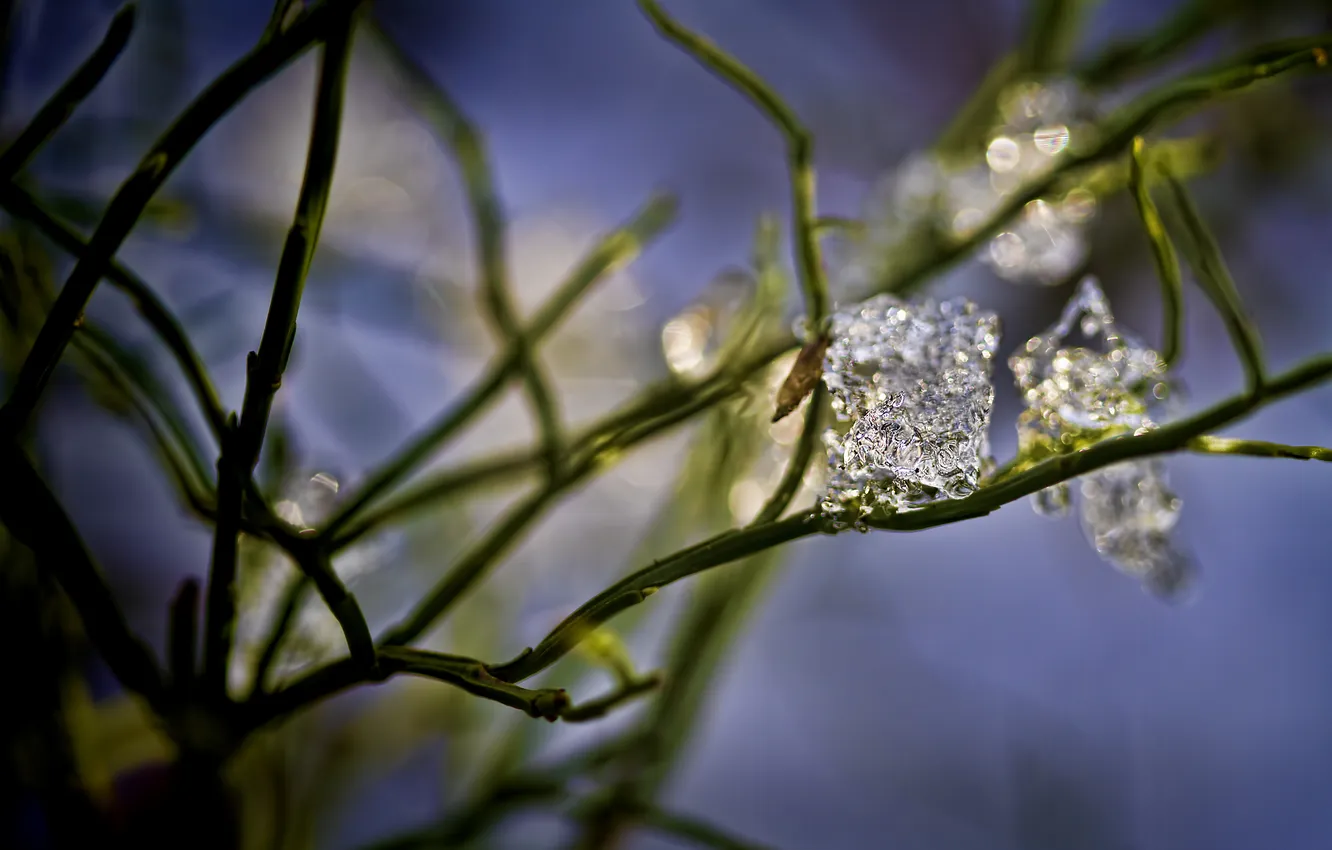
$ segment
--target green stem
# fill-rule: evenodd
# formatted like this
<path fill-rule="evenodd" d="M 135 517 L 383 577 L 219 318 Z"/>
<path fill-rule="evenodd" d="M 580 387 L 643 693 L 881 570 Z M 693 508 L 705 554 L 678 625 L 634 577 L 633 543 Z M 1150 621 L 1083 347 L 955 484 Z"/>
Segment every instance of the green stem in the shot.
<path fill-rule="evenodd" d="M 23 431 L 59 360 L 68 345 L 88 301 L 111 260 L 158 189 L 206 132 L 248 93 L 310 46 L 337 17 L 350 14 L 360 0 L 324 0 L 279 36 L 260 45 L 218 77 L 172 124 L 116 193 L 50 311 L 18 375 L 8 400 L 0 411 L 0 440 L 10 441 Z"/>
<path fill-rule="evenodd" d="M 782 478 L 774 492 L 753 521 L 752 525 L 761 525 L 777 520 L 784 513 L 800 490 L 821 434 L 821 424 L 824 404 L 827 395 L 825 386 L 820 382 L 815 388 L 807 406 L 802 431 Z"/>
<path fill-rule="evenodd" d="M 224 694 L 236 614 L 234 594 L 237 548 L 246 483 L 251 481 L 262 445 L 274 396 L 281 384 L 296 331 L 295 322 L 309 266 L 320 231 L 335 166 L 354 19 L 349 15 L 328 32 L 322 55 L 307 162 L 293 222 L 282 254 L 259 350 L 248 356 L 245 396 L 238 425 L 223 443 L 218 466 L 218 505 L 212 564 L 209 574 L 203 687 L 218 695 Z M 327 602 L 342 624 L 353 653 L 360 662 L 373 666 L 375 652 L 359 608 L 331 571 L 316 567 L 312 577 L 321 593 L 332 593 Z"/>
<path fill-rule="evenodd" d="M 931 251 L 924 252 L 917 262 L 874 286 L 864 297 L 880 292 L 906 293 L 920 286 L 948 267 L 968 256 L 992 237 L 1029 203 L 1050 193 L 1071 173 L 1119 155 L 1137 137 L 1168 115 L 1177 115 L 1226 93 L 1241 90 L 1258 82 L 1298 70 L 1321 69 L 1327 66 L 1327 50 L 1332 47 L 1332 34 L 1267 47 L 1241 60 L 1223 64 L 1214 69 L 1189 75 L 1148 92 L 1109 117 L 1094 135 L 1095 142 L 1085 149 L 1073 148 L 1064 154 L 1052 170 L 1012 195 L 986 222 L 964 239 L 944 239 Z"/>
<path fill-rule="evenodd" d="M 1257 331 L 1250 320 L 1213 235 L 1183 184 L 1167 174 L 1166 181 L 1171 191 L 1176 210 L 1189 237 L 1186 254 L 1193 268 L 1194 278 L 1221 316 L 1244 370 L 1249 390 L 1254 393 L 1261 392 L 1265 379 L 1261 345 Z"/>
<path fill-rule="evenodd" d="M 1321 461 L 1332 462 L 1332 449 L 1316 446 L 1297 446 L 1280 444 L 1262 441 L 1225 438 L 1206 435 L 1191 439 L 1185 446 L 1192 452 L 1203 454 L 1219 454 Z"/>
<path fill-rule="evenodd" d="M 103 79 L 126 45 L 134 26 L 135 6 L 131 3 L 116 13 L 102 41 L 94 51 L 40 109 L 14 142 L 0 154 L 0 181 L 8 181 L 28 163 L 40 147 L 62 127 L 78 106 L 86 99 Z"/>
<path fill-rule="evenodd" d="M 126 295 L 135 309 L 166 346 L 181 369 L 215 439 L 220 440 L 225 428 L 226 414 L 217 391 L 201 358 L 193 347 L 184 328 L 146 282 L 131 270 L 118 262 L 112 261 L 106 266 L 105 275 L 108 281 Z M 13 216 L 31 222 L 58 246 L 80 260 L 90 252 L 89 245 L 74 229 L 44 209 L 33 196 L 14 184 L 0 182 L 0 207 Z"/>
<path fill-rule="evenodd" d="M 1076 76 L 1088 88 L 1108 87 L 1126 78 L 1129 74 L 1143 71 L 1173 56 L 1205 35 L 1232 14 L 1244 8 L 1245 4 L 1231 0 L 1187 0 L 1168 20 L 1149 35 L 1134 37 L 1114 43 L 1077 69 Z"/>
<path fill-rule="evenodd" d="M 0 442 L 0 479 L 5 483 L 0 489 L 0 521 L 15 538 L 31 549 L 40 564 L 54 575 L 72 603 L 92 644 L 124 687 L 143 696 L 154 707 L 161 707 L 164 685 L 160 671 L 148 647 L 132 633 L 115 599 L 70 519 L 18 444 L 14 442 Z"/>
<path fill-rule="evenodd" d="M 661 34 L 678 45 L 710 72 L 745 96 L 778 128 L 786 140 L 792 197 L 793 237 L 798 275 L 811 327 L 819 327 L 828 312 L 828 292 L 819 243 L 816 236 L 816 194 L 813 161 L 813 138 L 790 107 L 753 71 L 706 38 L 691 31 L 668 16 L 654 0 L 639 0 L 639 6 Z"/>
<path fill-rule="evenodd" d="M 337 512 L 328 519 L 320 533 L 321 539 L 334 540 L 365 506 L 412 471 L 461 428 L 486 409 L 504 387 L 519 371 L 520 355 L 511 345 L 457 405 L 448 409 L 424 432 L 402 448 L 351 495 Z M 524 336 L 534 347 L 552 330 L 590 287 L 608 273 L 631 259 L 674 218 L 676 207 L 674 199 L 668 196 L 656 196 L 623 227 L 607 235 L 580 263 L 531 321 Z"/>
<path fill-rule="evenodd" d="M 979 489 L 967 499 L 936 502 L 919 510 L 889 516 L 869 523 L 873 528 L 895 531 L 917 531 L 981 516 L 1045 488 L 1121 461 L 1184 449 L 1192 439 L 1240 419 L 1265 404 L 1332 377 L 1332 354 L 1314 359 L 1279 376 L 1264 386 L 1262 393 L 1240 395 L 1197 414 L 1143 434 L 1112 437 L 1074 453 L 1053 457 Z M 545 669 L 570 651 L 587 633 L 628 607 L 638 604 L 663 586 L 695 574 L 793 540 L 831 530 L 826 520 L 814 510 L 769 524 L 728 531 L 682 551 L 624 578 L 583 605 L 554 629 L 537 647 L 491 669 L 499 677 L 516 683 Z"/>
<path fill-rule="evenodd" d="M 1189 447 L 1192 440 L 1238 420 L 1266 404 L 1332 378 L 1332 356 L 1324 354 L 1271 379 L 1260 394 L 1239 395 L 1191 416 L 1146 433 L 1108 438 L 1075 453 L 1052 457 L 983 487 L 967 499 L 938 502 L 912 512 L 892 515 L 868 523 L 871 528 L 893 531 L 916 531 L 979 517 L 1050 486 L 1121 461 L 1171 452 Z M 570 615 L 533 649 L 528 649 L 509 662 L 485 668 L 495 679 L 516 683 L 545 670 L 573 649 L 586 635 L 618 613 L 643 601 L 663 586 L 795 540 L 832 531 L 827 519 L 814 510 L 766 524 L 728 531 L 666 557 L 612 585 Z M 262 724 L 370 678 L 351 661 L 344 660 L 322 667 L 253 706 L 255 724 Z"/>
<path fill-rule="evenodd" d="M 1076 42 L 1077 32 L 1091 0 L 1031 0 L 1028 5 L 1030 13 L 1021 54 L 1022 73 L 1032 76 L 1046 76 L 1064 71 Z"/>
<path fill-rule="evenodd" d="M 1136 206 L 1151 247 L 1155 266 L 1161 285 L 1164 329 L 1161 356 L 1166 367 L 1175 366 L 1181 353 L 1183 334 L 1183 287 L 1178 258 L 1150 192 L 1145 175 L 1145 152 L 1142 137 L 1136 137 L 1132 147 L 1130 185 Z"/>
<path fill-rule="evenodd" d="M 417 111 L 449 147 L 462 176 L 476 238 L 483 312 L 501 342 L 514 351 L 532 411 L 540 430 L 549 476 L 557 476 L 562 458 L 562 430 L 557 404 L 533 346 L 522 328 L 509 292 L 508 273 L 505 258 L 506 226 L 483 137 L 445 89 L 436 81 L 378 26 L 372 24 L 371 31 L 405 77 Z"/>

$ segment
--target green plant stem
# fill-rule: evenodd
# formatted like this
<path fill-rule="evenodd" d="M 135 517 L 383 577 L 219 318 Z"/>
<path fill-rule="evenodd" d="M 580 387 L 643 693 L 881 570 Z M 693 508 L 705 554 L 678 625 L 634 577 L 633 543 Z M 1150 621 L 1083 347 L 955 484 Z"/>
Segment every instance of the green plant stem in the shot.
<path fill-rule="evenodd" d="M 993 127 L 998 110 L 998 100 L 1009 85 L 1014 82 L 1020 69 L 1020 56 L 1016 51 L 999 58 L 988 71 L 972 95 L 940 134 L 934 145 L 934 152 L 947 159 L 965 158 L 983 149 L 984 142 L 983 135 Z"/>
<path fill-rule="evenodd" d="M 1186 447 L 1194 453 L 1211 454 L 1239 455 L 1257 457 L 1282 458 L 1332 462 L 1332 449 L 1316 446 L 1297 446 L 1280 444 L 1262 441 L 1225 438 L 1213 436 L 1199 436 L 1188 441 Z"/>
<path fill-rule="evenodd" d="M 644 676 L 627 680 L 606 695 L 574 706 L 564 712 L 559 719 L 569 723 L 580 723 L 600 719 L 627 702 L 649 693 L 661 687 L 662 677 L 657 673 L 651 673 Z"/>
<path fill-rule="evenodd" d="M 988 220 L 965 239 L 951 239 L 941 236 L 933 250 L 924 252 L 919 260 L 891 277 L 877 282 L 865 296 L 881 292 L 905 293 L 914 290 L 985 243 L 1030 202 L 1048 194 L 1072 173 L 1121 154 L 1131 141 L 1167 116 L 1175 116 L 1220 96 L 1287 73 L 1314 68 L 1321 69 L 1327 65 L 1327 50 L 1332 47 L 1332 33 L 1317 37 L 1268 46 L 1262 52 L 1175 80 L 1147 93 L 1111 115 L 1094 135 L 1095 142 L 1087 148 L 1071 148 L 1047 174 L 1012 195 Z"/>
<path fill-rule="evenodd" d="M 473 227 L 478 257 L 482 311 L 500 341 L 514 351 L 532 411 L 541 433 L 548 476 L 557 476 L 563 455 L 563 438 L 558 407 L 537 354 L 523 330 L 510 295 L 505 251 L 506 225 L 483 138 L 449 93 L 377 25 L 372 24 L 370 30 L 405 78 L 417 111 L 449 148 L 462 175 Z"/>
<path fill-rule="evenodd" d="M 1136 36 L 1114 43 L 1075 70 L 1075 76 L 1088 88 L 1101 88 L 1110 86 L 1123 80 L 1130 74 L 1144 71 L 1175 55 L 1205 35 L 1232 14 L 1243 9 L 1245 4 L 1231 0 L 1187 0 L 1164 23 L 1147 36 Z"/>
<path fill-rule="evenodd" d="M 819 243 L 816 236 L 816 192 L 813 162 L 813 138 L 792 109 L 754 72 L 706 38 L 691 31 L 668 16 L 655 0 L 639 0 L 640 8 L 664 37 L 678 45 L 711 73 L 743 94 L 778 128 L 786 140 L 792 197 L 792 233 L 799 282 L 804 295 L 806 310 L 811 327 L 819 327 L 827 314 L 828 292 Z"/>
<path fill-rule="evenodd" d="M 333 21 L 352 12 L 360 0 L 323 0 L 283 33 L 257 47 L 211 83 L 160 137 L 133 173 L 117 191 L 51 309 L 17 377 L 8 400 L 0 411 L 0 441 L 10 441 L 23 431 L 59 359 L 70 342 L 82 312 L 109 263 L 160 186 L 207 131 L 244 96 L 310 46 Z"/>
<path fill-rule="evenodd" d="M 226 414 L 215 386 L 201 358 L 193 347 L 184 328 L 146 282 L 122 263 L 111 261 L 105 268 L 106 279 L 129 298 L 134 308 L 166 346 L 181 369 L 215 439 L 220 440 L 225 428 Z M 43 208 L 32 195 L 12 183 L 0 182 L 0 207 L 13 216 L 30 222 L 55 244 L 78 259 L 89 253 L 89 246 L 76 231 Z"/>
<path fill-rule="evenodd" d="M 1332 355 L 1321 356 L 1272 379 L 1257 396 L 1246 392 L 1194 415 L 1140 435 L 1121 435 L 1100 441 L 1079 452 L 1053 457 L 982 487 L 967 499 L 940 501 L 919 510 L 889 516 L 869 522 L 872 528 L 894 531 L 916 531 L 986 515 L 1003 506 L 1048 487 L 1120 461 L 1186 449 L 1190 440 L 1240 419 L 1265 404 L 1332 378 Z M 511 661 L 491 667 L 496 677 L 518 682 L 545 669 L 570 651 L 585 635 L 621 611 L 640 602 L 665 585 L 703 571 L 803 537 L 833 531 L 827 521 L 814 510 L 771 523 L 726 532 L 681 551 L 626 577 L 581 606 L 536 646 Z"/>
<path fill-rule="evenodd" d="M 618 460 L 626 449 L 690 419 L 702 410 L 712 406 L 721 397 L 730 396 L 743 379 L 733 378 L 732 383 L 716 382 L 709 393 L 701 393 L 687 403 L 679 404 L 653 417 L 635 421 L 590 442 L 587 453 L 566 466 L 564 475 L 534 492 L 511 508 L 487 535 L 464 554 L 454 566 L 401 623 L 388 630 L 380 639 L 380 646 L 405 645 L 431 627 L 481 579 L 500 556 L 518 543 L 522 534 L 538 521 L 560 495 Z"/>
<path fill-rule="evenodd" d="M 94 51 L 40 109 L 17 138 L 0 155 L 0 181 L 8 181 L 28 163 L 40 147 L 59 130 L 77 108 L 92 92 L 103 79 L 126 45 L 133 29 L 136 7 L 130 3 L 115 14 L 102 41 Z"/>
<path fill-rule="evenodd" d="M 293 222 L 282 253 L 259 349 L 247 358 L 246 390 L 238 425 L 223 443 L 218 466 L 218 501 L 216 529 L 208 587 L 203 686 L 216 695 L 224 695 L 236 613 L 234 594 L 238 537 L 247 482 L 251 481 L 266 431 L 273 399 L 281 383 L 296 331 L 296 318 L 309 266 L 319 235 L 334 172 L 354 18 L 350 15 L 329 31 L 323 48 L 307 162 Z M 321 594 L 332 594 L 326 600 L 342 626 L 356 661 L 373 667 L 374 649 L 362 613 L 330 568 L 320 566 L 311 577 Z"/>
<path fill-rule="evenodd" d="M 1090 5 L 1090 0 L 1031 0 L 1028 4 L 1029 14 L 1021 52 L 1021 72 L 1025 75 L 1040 77 L 1061 72 L 1066 66 L 1071 52 L 1075 45 L 1078 29 Z"/>
<path fill-rule="evenodd" d="M 307 598 L 311 583 L 309 578 L 303 574 L 293 582 L 284 595 L 279 610 L 279 614 L 264 644 L 254 669 L 249 699 L 253 700 L 265 691 L 265 682 L 301 607 Z"/>
<path fill-rule="evenodd" d="M 1135 137 L 1132 147 L 1130 178 L 1130 187 L 1141 220 L 1152 250 L 1154 264 L 1161 284 L 1164 331 L 1161 356 L 1166 367 L 1175 366 L 1182 350 L 1183 328 L 1183 287 L 1178 258 L 1150 192 L 1145 173 L 1145 149 L 1142 137 Z"/>
<path fill-rule="evenodd" d="M 111 342 L 110 337 L 91 325 L 86 324 L 75 337 L 74 343 L 102 379 L 116 391 L 141 421 L 181 499 L 187 505 L 196 509 L 207 504 L 206 473 L 187 443 L 187 437 L 182 437 L 179 425 L 173 424 L 162 403 L 140 385 L 121 360 L 121 353 Z"/>
<path fill-rule="evenodd" d="M 474 695 L 521 710 L 529 716 L 552 721 L 570 716 L 574 722 L 590 719 L 656 687 L 656 679 L 650 676 L 638 681 L 631 687 L 618 689 L 607 697 L 595 700 L 582 707 L 573 703 L 564 689 L 553 688 L 527 689 L 497 678 L 484 663 L 475 659 L 401 646 L 380 648 L 377 667 L 368 673 L 352 660 L 346 658 L 321 667 L 290 685 L 273 693 L 260 695 L 242 706 L 242 720 L 247 728 L 256 729 L 281 719 L 308 705 L 359 684 L 382 681 L 402 673 L 432 678 L 462 689 Z"/>
<path fill-rule="evenodd" d="M 1213 235 L 1183 184 L 1167 174 L 1166 179 L 1181 221 L 1188 235 L 1186 255 L 1192 265 L 1195 279 L 1221 316 L 1243 368 L 1250 391 L 1256 394 L 1261 392 L 1265 379 L 1261 345 L 1257 331 L 1250 320 Z"/>
<path fill-rule="evenodd" d="M 508 382 L 519 374 L 520 354 L 510 345 L 458 404 L 449 408 L 421 434 L 400 449 L 345 501 L 342 507 L 328 519 L 319 535 L 326 540 L 336 539 L 341 531 L 369 503 L 408 474 L 461 428 L 486 409 Z M 530 345 L 537 345 L 553 329 L 589 288 L 606 274 L 628 261 L 673 220 L 677 208 L 673 197 L 655 196 L 623 227 L 605 236 L 578 265 L 531 321 L 525 335 Z"/>
<path fill-rule="evenodd" d="M 0 517 L 0 521 L 16 539 L 31 549 L 39 564 L 54 575 L 76 610 L 92 645 L 96 647 L 112 672 L 125 688 L 141 695 L 156 708 L 161 708 L 164 686 L 161 673 L 149 649 L 130 629 L 113 595 L 67 514 L 17 442 L 0 442 Z"/>
<path fill-rule="evenodd" d="M 766 345 L 755 355 L 735 364 L 724 362 L 711 374 L 694 382 L 685 383 L 675 379 L 647 387 L 632 400 L 585 429 L 566 446 L 570 455 L 579 456 L 602 451 L 612 442 L 622 451 L 657 435 L 667 428 L 683 421 L 677 414 L 668 423 L 657 418 L 675 411 L 699 411 L 733 397 L 745 387 L 745 382 L 795 346 L 794 337 L 784 336 Z M 539 448 L 531 448 L 498 454 L 426 476 L 417 484 L 408 486 L 376 506 L 360 512 L 329 544 L 332 550 L 338 551 L 385 524 L 429 507 L 466 490 L 496 483 L 533 472 L 541 460 Z M 649 421 L 657 420 L 645 428 L 638 427 L 626 438 L 626 429 Z"/>
<path fill-rule="evenodd" d="M 823 409 L 827 394 L 826 388 L 821 381 L 815 388 L 807 406 L 802 430 L 782 478 L 773 493 L 758 514 L 752 524 L 761 525 L 777 520 L 786 510 L 799 492 L 821 434 L 821 424 L 823 417 Z"/>

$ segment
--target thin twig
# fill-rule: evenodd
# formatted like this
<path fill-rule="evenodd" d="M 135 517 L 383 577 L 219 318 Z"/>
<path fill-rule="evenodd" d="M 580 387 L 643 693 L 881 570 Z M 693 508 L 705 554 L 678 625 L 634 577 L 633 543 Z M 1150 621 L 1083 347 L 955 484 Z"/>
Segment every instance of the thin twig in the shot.
<path fill-rule="evenodd" d="M 1265 379 L 1261 345 L 1257 331 L 1249 318 L 1214 237 L 1184 185 L 1167 173 L 1166 181 L 1171 191 L 1176 210 L 1188 235 L 1186 255 L 1192 265 L 1195 279 L 1222 318 L 1245 373 L 1250 392 L 1260 393 Z"/>
<path fill-rule="evenodd" d="M 54 575 L 74 606 L 89 638 L 124 687 L 141 695 L 154 707 L 161 708 L 164 686 L 161 673 L 148 647 L 132 633 L 112 593 L 64 509 L 16 442 L 0 441 L 0 519 L 0 523 L 18 540 L 30 548 L 40 564 Z"/>
<path fill-rule="evenodd" d="M 1332 462 L 1332 449 L 1310 445 L 1300 446 L 1280 444 L 1263 441 L 1225 438 L 1206 435 L 1191 439 L 1186 445 L 1187 449 L 1195 453 L 1208 454 L 1240 455 L 1256 457 L 1283 458 Z"/>
<path fill-rule="evenodd" d="M 519 371 L 519 353 L 510 345 L 458 404 L 446 409 L 425 431 L 399 450 L 360 486 L 326 522 L 319 533 L 323 540 L 336 539 L 344 527 L 369 503 L 412 471 L 442 444 L 489 406 L 499 392 Z M 530 322 L 525 334 L 528 343 L 535 346 L 552 330 L 590 287 L 615 268 L 627 262 L 672 221 L 676 210 L 676 203 L 669 195 L 654 196 L 625 226 L 608 234 L 589 252 Z"/>
<path fill-rule="evenodd" d="M 203 135 L 244 96 L 310 46 L 334 20 L 351 13 L 361 0 L 324 0 L 278 36 L 261 44 L 213 81 L 168 128 L 113 197 L 80 258 L 62 288 L 17 377 L 8 400 L 0 411 L 0 441 L 9 441 L 22 432 L 76 328 L 82 312 L 109 263 L 156 192 Z"/>
<path fill-rule="evenodd" d="M 236 613 L 234 594 L 238 537 L 246 485 L 252 478 L 264 438 L 274 396 L 280 386 L 296 331 L 296 318 L 309 265 L 318 240 L 335 166 L 354 19 L 351 15 L 332 28 L 323 47 L 307 161 L 295 215 L 279 264 L 270 307 L 258 351 L 248 355 L 245 400 L 237 426 L 223 443 L 218 466 L 218 513 L 207 595 L 203 687 L 214 693 L 224 695 Z M 369 667 L 374 665 L 374 647 L 362 613 L 324 558 L 301 559 L 300 566 L 316 570 L 311 577 L 342 626 L 354 658 Z"/>
<path fill-rule="evenodd" d="M 28 163 L 40 147 L 60 129 L 76 109 L 92 92 L 105 76 L 126 46 L 134 25 L 136 7 L 130 3 L 115 14 L 102 41 L 94 51 L 40 109 L 20 134 L 0 155 L 0 181 L 8 181 Z"/>
<path fill-rule="evenodd" d="M 1161 286 L 1164 331 L 1160 358 L 1167 367 L 1176 365 L 1182 349 L 1183 329 L 1183 287 L 1178 258 L 1150 192 L 1145 172 L 1145 151 L 1142 137 L 1136 137 L 1133 142 L 1131 156 L 1130 187 L 1141 220 L 1152 250 L 1154 263 Z"/>
<path fill-rule="evenodd" d="M 940 241 L 911 264 L 876 283 L 862 297 L 881 292 L 908 293 L 974 252 L 1031 202 L 1048 194 L 1071 174 L 1121 154 L 1131 141 L 1167 116 L 1177 116 L 1198 105 L 1210 103 L 1223 94 L 1240 90 L 1283 74 L 1312 69 L 1323 70 L 1328 66 L 1327 51 L 1332 48 L 1332 33 L 1266 47 L 1256 60 L 1254 53 L 1211 69 L 1188 75 L 1147 92 L 1112 115 L 1094 132 L 1095 143 L 1086 149 L 1073 148 L 1064 154 L 1050 171 L 1013 194 L 981 225 L 962 240 L 939 236 Z"/>
<path fill-rule="evenodd" d="M 182 325 L 146 282 L 124 264 L 113 261 L 106 265 L 105 274 L 107 280 L 126 295 L 135 309 L 166 346 L 184 374 L 214 438 L 219 440 L 224 431 L 226 414 L 214 384 Z M 30 222 L 55 244 L 79 260 L 90 253 L 89 245 L 73 228 L 42 207 L 32 195 L 12 183 L 0 182 L 0 207 L 13 216 Z"/>
<path fill-rule="evenodd" d="M 483 312 L 502 344 L 513 349 L 532 410 L 540 431 L 548 475 L 557 476 L 563 455 L 563 439 L 558 406 L 534 347 L 523 331 L 509 292 L 508 271 L 505 257 L 506 225 L 483 137 L 448 92 L 377 25 L 373 24 L 370 30 L 406 79 L 417 110 L 450 149 L 462 176 L 476 239 Z"/>
<path fill-rule="evenodd" d="M 966 499 L 937 502 L 916 511 L 892 515 L 869 522 L 870 527 L 893 531 L 917 531 L 985 515 L 1003 506 L 1051 486 L 1123 460 L 1166 453 L 1186 448 L 1191 440 L 1240 419 L 1268 403 L 1332 377 L 1332 354 L 1311 360 L 1269 381 L 1258 396 L 1247 392 L 1194 415 L 1142 434 L 1117 436 L 1100 441 L 1079 452 L 1053 457 L 981 488 Z M 580 607 L 553 630 L 538 646 L 505 663 L 490 668 L 497 677 L 516 682 L 542 671 L 572 649 L 584 635 L 623 610 L 637 604 L 667 584 L 789 541 L 831 531 L 828 521 L 815 510 L 769 524 L 729 531 L 683 550 L 621 580 Z"/>
<path fill-rule="evenodd" d="M 781 132 L 786 140 L 792 197 L 792 236 L 796 254 L 798 276 L 810 325 L 818 329 L 827 314 L 828 292 L 819 243 L 816 236 L 816 197 L 812 135 L 789 106 L 753 71 L 706 38 L 689 30 L 668 16 L 654 0 L 640 0 L 639 6 L 661 34 L 678 45 L 709 71 L 748 98 Z"/>

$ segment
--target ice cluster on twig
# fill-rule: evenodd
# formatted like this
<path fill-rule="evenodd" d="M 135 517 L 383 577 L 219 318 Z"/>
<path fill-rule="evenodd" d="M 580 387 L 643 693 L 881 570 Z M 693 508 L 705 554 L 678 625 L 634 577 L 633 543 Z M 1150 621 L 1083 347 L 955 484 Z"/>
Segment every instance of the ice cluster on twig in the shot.
<path fill-rule="evenodd" d="M 828 450 L 829 483 L 821 509 L 836 522 L 856 524 L 875 511 L 905 511 L 942 498 L 964 498 L 976 490 L 983 465 L 989 458 L 988 428 L 994 393 L 990 374 L 999 336 L 998 317 L 963 298 L 912 303 L 881 295 L 832 315 L 831 342 L 824 362 L 824 376 L 838 420 L 849 423 L 849 430 L 831 429 L 824 435 Z"/>
<path fill-rule="evenodd" d="M 1135 336 L 1118 329 L 1104 294 L 1094 277 L 1081 282 L 1058 322 L 1044 334 L 1032 338 L 1008 361 L 1027 408 L 1018 418 L 1019 453 L 1030 459 L 1066 452 L 1100 438 L 1121 434 L 1147 432 L 1157 427 L 1150 415 L 1169 394 L 1165 365 L 1156 352 Z M 1142 580 L 1149 589 L 1163 596 L 1176 596 L 1187 583 L 1192 571 L 1189 559 L 1174 548 L 1169 536 L 1179 517 L 1181 501 L 1169 488 L 1164 465 L 1159 459 L 1151 458 L 1116 463 L 1080 478 L 1081 523 L 1090 542 L 1105 560 Z M 1034 495 L 1033 504 L 1038 513 L 1057 516 L 1067 512 L 1071 499 L 1069 484 L 1063 482 Z M 1076 346 L 1069 341 L 1079 332 L 1089 344 Z"/>

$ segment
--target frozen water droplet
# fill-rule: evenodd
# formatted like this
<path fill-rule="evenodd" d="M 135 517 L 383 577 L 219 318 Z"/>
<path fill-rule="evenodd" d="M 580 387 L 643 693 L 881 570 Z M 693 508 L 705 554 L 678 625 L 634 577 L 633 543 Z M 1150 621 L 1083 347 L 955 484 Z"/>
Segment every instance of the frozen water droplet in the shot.
<path fill-rule="evenodd" d="M 988 427 L 994 391 L 989 379 L 998 338 L 998 318 L 964 299 L 906 304 L 888 296 L 880 296 L 832 316 L 833 341 L 825 358 L 825 378 L 838 418 L 852 423 L 844 435 L 833 429 L 825 434 L 829 460 L 829 485 L 822 510 L 833 516 L 879 506 L 896 511 L 906 510 L 942 498 L 964 498 L 976 489 L 983 460 L 989 456 Z"/>
<path fill-rule="evenodd" d="M 1043 335 L 1034 338 L 1009 359 L 1010 366 L 1028 409 L 1018 418 L 1019 443 L 1027 454 L 1060 453 L 1113 434 L 1144 433 L 1156 427 L 1149 415 L 1157 401 L 1157 387 L 1166 384 L 1161 358 L 1135 336 L 1119 329 L 1104 294 L 1093 277 L 1084 278 L 1057 323 Z M 1187 584 L 1191 570 L 1188 559 L 1173 549 L 1169 534 L 1178 520 L 1182 501 L 1168 488 L 1164 466 L 1157 458 L 1120 463 L 1093 472 L 1079 479 L 1081 525 L 1089 541 L 1104 559 L 1161 595 L 1172 595 Z M 1070 489 L 1064 484 L 1034 494 L 1033 505 L 1038 514 L 1062 514 L 1069 506 Z M 1075 328 L 1087 339 L 1088 346 L 1074 346 L 1067 343 Z"/>

